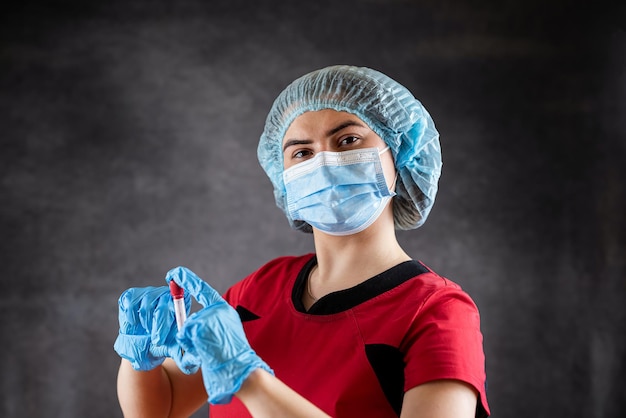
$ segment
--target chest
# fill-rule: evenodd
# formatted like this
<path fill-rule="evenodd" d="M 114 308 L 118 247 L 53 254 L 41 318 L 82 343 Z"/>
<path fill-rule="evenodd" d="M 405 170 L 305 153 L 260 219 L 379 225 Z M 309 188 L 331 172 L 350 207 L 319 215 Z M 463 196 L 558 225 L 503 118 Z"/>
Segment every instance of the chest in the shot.
<path fill-rule="evenodd" d="M 392 347 L 399 345 L 403 332 L 402 327 L 386 324 L 370 316 L 360 317 L 357 312 L 350 310 L 332 315 L 312 316 L 297 312 L 288 305 L 290 301 L 284 300 L 282 305 L 260 318 L 244 323 L 244 329 L 252 347 L 273 369 L 277 377 L 299 393 L 335 417 L 397 417 L 389 398 L 389 382 L 381 381 L 381 373 L 392 377 L 396 399 L 401 398 L 403 389 L 403 365 L 400 352 L 394 352 Z M 384 356 L 372 355 L 372 347 L 382 346 L 391 347 Z"/>

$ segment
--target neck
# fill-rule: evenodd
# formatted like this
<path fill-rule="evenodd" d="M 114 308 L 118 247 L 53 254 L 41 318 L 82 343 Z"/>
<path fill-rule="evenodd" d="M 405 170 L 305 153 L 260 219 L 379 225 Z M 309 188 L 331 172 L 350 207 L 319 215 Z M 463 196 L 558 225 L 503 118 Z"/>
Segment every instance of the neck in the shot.
<path fill-rule="evenodd" d="M 318 264 L 312 287 L 322 294 L 351 287 L 404 261 L 411 260 L 400 246 L 396 238 L 391 210 L 388 210 L 377 221 L 364 231 L 353 235 L 345 236 L 333 236 L 314 230 L 314 238 Z"/>

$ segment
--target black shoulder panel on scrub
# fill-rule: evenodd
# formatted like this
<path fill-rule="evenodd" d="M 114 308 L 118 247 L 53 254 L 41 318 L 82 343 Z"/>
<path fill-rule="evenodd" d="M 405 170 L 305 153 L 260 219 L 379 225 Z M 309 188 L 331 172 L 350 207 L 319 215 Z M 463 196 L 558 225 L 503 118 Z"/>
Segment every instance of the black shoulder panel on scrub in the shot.
<path fill-rule="evenodd" d="M 404 366 L 403 356 L 399 349 L 395 347 L 383 344 L 367 344 L 365 348 L 367 358 L 375 373 L 385 395 L 390 404 L 398 416 L 400 416 L 404 393 Z"/>
<path fill-rule="evenodd" d="M 239 315 L 241 321 L 243 322 L 255 320 L 260 318 L 259 316 L 253 313 L 240 305 L 236 306 L 236 310 Z"/>

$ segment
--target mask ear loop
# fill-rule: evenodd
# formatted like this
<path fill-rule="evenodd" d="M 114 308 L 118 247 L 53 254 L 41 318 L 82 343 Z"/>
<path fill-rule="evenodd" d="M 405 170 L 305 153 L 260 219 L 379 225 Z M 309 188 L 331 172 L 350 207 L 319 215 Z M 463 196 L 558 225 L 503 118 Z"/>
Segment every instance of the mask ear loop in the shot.
<path fill-rule="evenodd" d="M 394 177 L 394 179 L 391 186 L 390 185 L 389 190 L 392 194 L 392 195 L 396 195 L 395 190 L 397 182 L 398 176 L 398 171 L 396 171 L 396 173 Z"/>
<path fill-rule="evenodd" d="M 388 188 L 392 195 L 393 195 L 397 194 L 395 192 L 396 182 L 397 184 L 398 172 L 396 168 L 396 173 L 393 181 L 391 186 L 388 187 Z M 390 146 L 386 146 L 383 150 L 379 151 L 379 156 L 390 150 Z"/>

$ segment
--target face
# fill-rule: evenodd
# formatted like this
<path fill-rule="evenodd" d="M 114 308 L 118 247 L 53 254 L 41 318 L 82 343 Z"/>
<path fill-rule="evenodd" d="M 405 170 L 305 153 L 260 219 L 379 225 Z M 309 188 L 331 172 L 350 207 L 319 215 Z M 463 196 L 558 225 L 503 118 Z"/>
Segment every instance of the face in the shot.
<path fill-rule="evenodd" d="M 283 140 L 283 149 L 284 169 L 288 168 L 314 157 L 317 153 L 325 151 L 339 152 L 364 148 L 378 148 L 381 152 L 386 146 L 385 142 L 359 118 L 349 113 L 328 109 L 306 112 L 296 118 L 289 127 Z M 389 187 L 393 184 L 396 174 L 391 152 L 385 152 L 380 156 L 385 178 Z"/>

